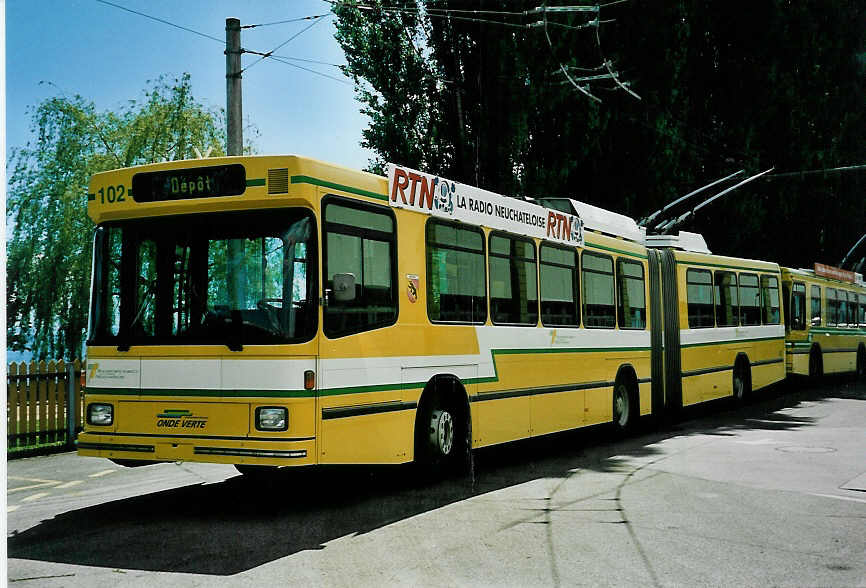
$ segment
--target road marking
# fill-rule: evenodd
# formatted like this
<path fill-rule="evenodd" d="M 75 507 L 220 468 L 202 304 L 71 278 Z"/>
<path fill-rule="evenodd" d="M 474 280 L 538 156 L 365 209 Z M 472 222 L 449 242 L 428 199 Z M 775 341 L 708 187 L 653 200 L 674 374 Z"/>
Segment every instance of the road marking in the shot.
<path fill-rule="evenodd" d="M 21 500 L 21 502 L 28 502 L 36 500 L 44 497 L 50 495 L 50 493 L 46 492 L 42 492 L 27 497 Z"/>
<path fill-rule="evenodd" d="M 15 480 L 29 482 L 35 482 L 34 484 L 13 488 L 7 489 L 7 495 L 15 492 L 56 485 L 61 483 L 62 481 L 37 479 L 12 476 L 8 476 L 8 480 Z"/>
<path fill-rule="evenodd" d="M 823 494 L 817 493 L 810 493 L 815 496 L 816 496 L 836 499 L 864 503 L 866 503 L 866 499 L 855 498 L 851 497 L 834 495 Z"/>
<path fill-rule="evenodd" d="M 20 505 L 9 505 L 7 508 L 7 512 L 13 512 L 19 508 L 20 508 Z"/>
<path fill-rule="evenodd" d="M 113 470 L 106 470 L 92 474 L 89 475 L 89 477 L 94 478 L 101 477 L 115 472 L 117 470 L 111 469 Z"/>
<path fill-rule="evenodd" d="M 65 483 L 55 487 L 57 488 L 55 489 L 63 489 L 67 488 L 83 483 L 83 481 L 81 480 L 74 480 Z"/>

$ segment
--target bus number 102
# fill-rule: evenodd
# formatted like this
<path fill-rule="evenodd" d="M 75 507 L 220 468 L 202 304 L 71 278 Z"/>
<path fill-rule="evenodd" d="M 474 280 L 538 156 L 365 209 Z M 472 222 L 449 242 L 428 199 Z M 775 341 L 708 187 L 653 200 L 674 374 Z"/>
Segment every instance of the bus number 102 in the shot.
<path fill-rule="evenodd" d="M 204 193 L 206 189 L 209 193 L 212 189 L 212 179 L 209 177 L 198 176 L 197 180 L 193 179 L 189 180 L 172 177 L 170 179 L 170 189 L 172 194 L 189 194 Z"/>
<path fill-rule="evenodd" d="M 115 186 L 109 186 L 106 188 L 99 188 L 98 193 L 101 204 L 110 203 L 121 202 L 125 201 L 125 197 L 126 191 L 124 185 L 119 185 Z"/>

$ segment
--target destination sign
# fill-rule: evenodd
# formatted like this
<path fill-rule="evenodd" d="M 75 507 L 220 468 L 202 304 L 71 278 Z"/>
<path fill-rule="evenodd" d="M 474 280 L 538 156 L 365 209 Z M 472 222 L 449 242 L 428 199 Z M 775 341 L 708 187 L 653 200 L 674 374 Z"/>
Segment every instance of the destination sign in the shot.
<path fill-rule="evenodd" d="M 151 202 L 216 197 L 231 196 L 243 194 L 246 188 L 246 177 L 244 165 L 239 164 L 138 173 L 134 175 L 132 181 L 132 197 L 137 202 Z"/>
<path fill-rule="evenodd" d="M 388 200 L 392 207 L 414 210 L 442 218 L 452 219 L 471 224 L 581 247 L 584 243 L 583 221 L 577 216 L 550 209 L 525 201 L 504 196 L 478 188 L 388 163 Z"/>
<path fill-rule="evenodd" d="M 844 282 L 853 283 L 855 282 L 855 273 L 835 267 L 819 263 L 815 263 L 814 266 L 815 275 L 829 278 Z"/>

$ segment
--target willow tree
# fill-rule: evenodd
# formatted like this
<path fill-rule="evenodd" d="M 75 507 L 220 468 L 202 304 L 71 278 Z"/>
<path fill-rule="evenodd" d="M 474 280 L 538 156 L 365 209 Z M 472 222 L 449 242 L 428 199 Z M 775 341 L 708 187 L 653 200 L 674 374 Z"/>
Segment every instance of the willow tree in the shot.
<path fill-rule="evenodd" d="M 154 80 L 139 98 L 114 111 L 98 111 L 91 102 L 82 97 L 57 96 L 44 100 L 31 110 L 33 140 L 23 147 L 11 151 L 8 167 L 7 224 L 8 253 L 7 268 L 7 348 L 17 351 L 32 351 L 37 358 L 69 358 L 80 354 L 85 334 L 90 280 L 92 225 L 86 214 L 88 180 L 96 172 L 166 160 L 197 158 L 196 149 L 216 155 L 223 154 L 224 136 L 221 112 L 204 106 L 192 96 L 188 73 L 177 79 Z"/>

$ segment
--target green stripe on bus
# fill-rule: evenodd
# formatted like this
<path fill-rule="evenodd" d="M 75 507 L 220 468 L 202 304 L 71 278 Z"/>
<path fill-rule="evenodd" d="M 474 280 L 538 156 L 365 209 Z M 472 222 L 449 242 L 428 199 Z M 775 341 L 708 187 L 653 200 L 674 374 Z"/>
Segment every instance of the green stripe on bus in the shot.
<path fill-rule="evenodd" d="M 491 351 L 492 355 L 536 354 L 557 353 L 587 353 L 604 352 L 608 351 L 613 352 L 636 351 L 650 351 L 651 347 L 627 347 L 605 348 L 564 348 L 520 349 L 495 349 Z"/>
<path fill-rule="evenodd" d="M 388 198 L 386 194 L 372 192 L 358 188 L 339 184 L 304 175 L 291 176 L 291 184 L 305 183 L 323 187 L 329 188 L 386 201 Z"/>
<path fill-rule="evenodd" d="M 785 338 L 783 337 L 768 337 L 766 338 L 738 339 L 718 341 L 707 342 L 687 344 L 682 344 L 680 348 L 691 348 L 715 345 L 736 344 L 755 342 L 766 342 L 782 340 Z"/>
<path fill-rule="evenodd" d="M 259 178 L 255 179 L 249 179 L 245 182 L 247 187 L 260 187 L 266 185 L 266 180 L 263 178 Z"/>

